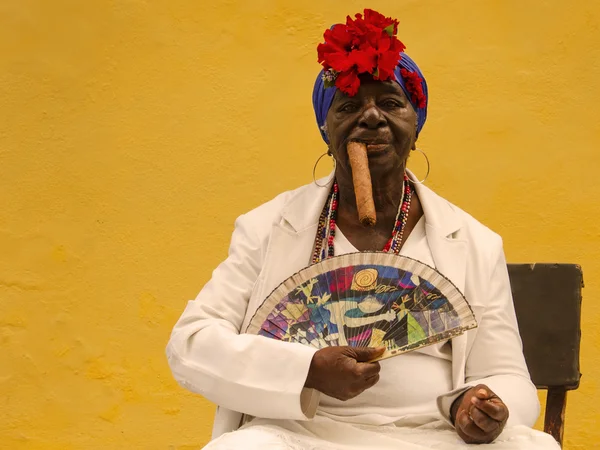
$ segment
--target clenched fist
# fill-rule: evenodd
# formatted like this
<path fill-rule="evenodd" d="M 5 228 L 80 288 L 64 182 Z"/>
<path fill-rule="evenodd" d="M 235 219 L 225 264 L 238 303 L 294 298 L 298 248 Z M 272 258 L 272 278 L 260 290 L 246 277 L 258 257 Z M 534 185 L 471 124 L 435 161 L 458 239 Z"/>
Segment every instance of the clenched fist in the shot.
<path fill-rule="evenodd" d="M 315 389 L 327 395 L 343 401 L 353 398 L 377 383 L 379 379 L 380 366 L 378 362 L 369 362 L 383 353 L 385 348 L 376 349 L 364 347 L 335 346 L 321 349 L 314 354 L 306 381 L 305 387 Z"/>
<path fill-rule="evenodd" d="M 498 396 L 485 385 L 481 384 L 468 390 L 453 403 L 451 410 L 451 416 L 455 424 L 455 428 L 460 437 L 468 444 L 484 444 L 493 442 L 500 434 L 504 428 L 509 416 L 509 412 L 507 407 Z"/>

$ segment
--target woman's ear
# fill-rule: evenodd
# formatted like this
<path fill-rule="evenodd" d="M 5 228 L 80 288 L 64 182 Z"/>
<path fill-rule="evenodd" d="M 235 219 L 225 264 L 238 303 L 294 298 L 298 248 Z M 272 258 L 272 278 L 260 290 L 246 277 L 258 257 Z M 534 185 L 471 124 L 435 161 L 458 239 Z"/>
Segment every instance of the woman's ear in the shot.
<path fill-rule="evenodd" d="M 326 137 L 328 142 L 330 142 L 330 137 L 329 137 L 327 124 L 325 123 L 324 125 L 320 127 L 321 131 L 325 134 Z M 331 145 L 329 144 L 328 143 L 329 150 L 330 152 L 330 149 Z"/>
<path fill-rule="evenodd" d="M 418 139 L 418 113 L 415 117 L 415 129 L 416 131 L 415 135 L 415 139 L 411 147 L 411 150 L 416 150 L 416 143 Z"/>

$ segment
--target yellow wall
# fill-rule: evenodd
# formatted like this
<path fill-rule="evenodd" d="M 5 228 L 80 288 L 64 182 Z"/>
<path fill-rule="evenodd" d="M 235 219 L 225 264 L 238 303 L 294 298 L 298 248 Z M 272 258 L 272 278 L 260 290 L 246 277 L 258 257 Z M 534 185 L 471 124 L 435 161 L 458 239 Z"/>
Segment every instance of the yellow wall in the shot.
<path fill-rule="evenodd" d="M 314 124 L 310 100 L 313 79 L 318 70 L 315 48 L 325 27 L 364 7 L 364 2 L 285 1 L 55 0 L 2 0 L 0 12 L 0 449 L 191 449 L 207 442 L 214 407 L 199 397 L 184 392 L 172 381 L 162 350 L 186 300 L 194 297 L 226 252 L 234 217 L 286 190 L 311 181 L 312 164 L 324 148 Z M 581 390 L 569 395 L 566 434 L 567 450 L 600 448 L 597 380 L 600 376 L 600 313 L 593 305 L 600 296 L 599 228 L 600 98 L 600 3 L 596 0 L 559 1 L 519 0 L 376 0 L 368 5 L 401 19 L 401 37 L 428 77 L 431 96 L 429 118 L 420 143 L 433 163 L 430 186 L 502 234 L 510 261 L 560 261 L 581 263 L 585 272 Z"/>

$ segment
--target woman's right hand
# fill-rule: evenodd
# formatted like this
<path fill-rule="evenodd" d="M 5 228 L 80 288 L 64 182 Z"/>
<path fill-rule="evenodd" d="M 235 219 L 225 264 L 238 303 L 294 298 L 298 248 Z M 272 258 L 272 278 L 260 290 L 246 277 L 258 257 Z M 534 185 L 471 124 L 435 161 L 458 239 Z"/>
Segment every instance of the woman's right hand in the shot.
<path fill-rule="evenodd" d="M 333 346 L 318 350 L 313 356 L 305 385 L 305 387 L 314 389 L 339 400 L 345 401 L 355 397 L 378 382 L 379 378 L 380 364 L 376 362 L 368 362 L 384 353 L 385 347 L 377 348 L 338 346 Z"/>

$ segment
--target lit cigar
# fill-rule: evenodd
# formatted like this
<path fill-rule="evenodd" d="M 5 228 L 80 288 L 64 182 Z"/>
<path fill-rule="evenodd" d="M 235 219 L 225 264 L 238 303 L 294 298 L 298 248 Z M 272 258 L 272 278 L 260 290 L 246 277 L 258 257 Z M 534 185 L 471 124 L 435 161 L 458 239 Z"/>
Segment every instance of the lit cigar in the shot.
<path fill-rule="evenodd" d="M 367 148 L 365 144 L 353 141 L 347 144 L 347 151 L 352 171 L 353 181 L 359 219 L 362 224 L 368 226 L 374 226 L 376 223 L 376 213 L 373 199 L 371 178 L 369 168 L 367 154 Z"/>

